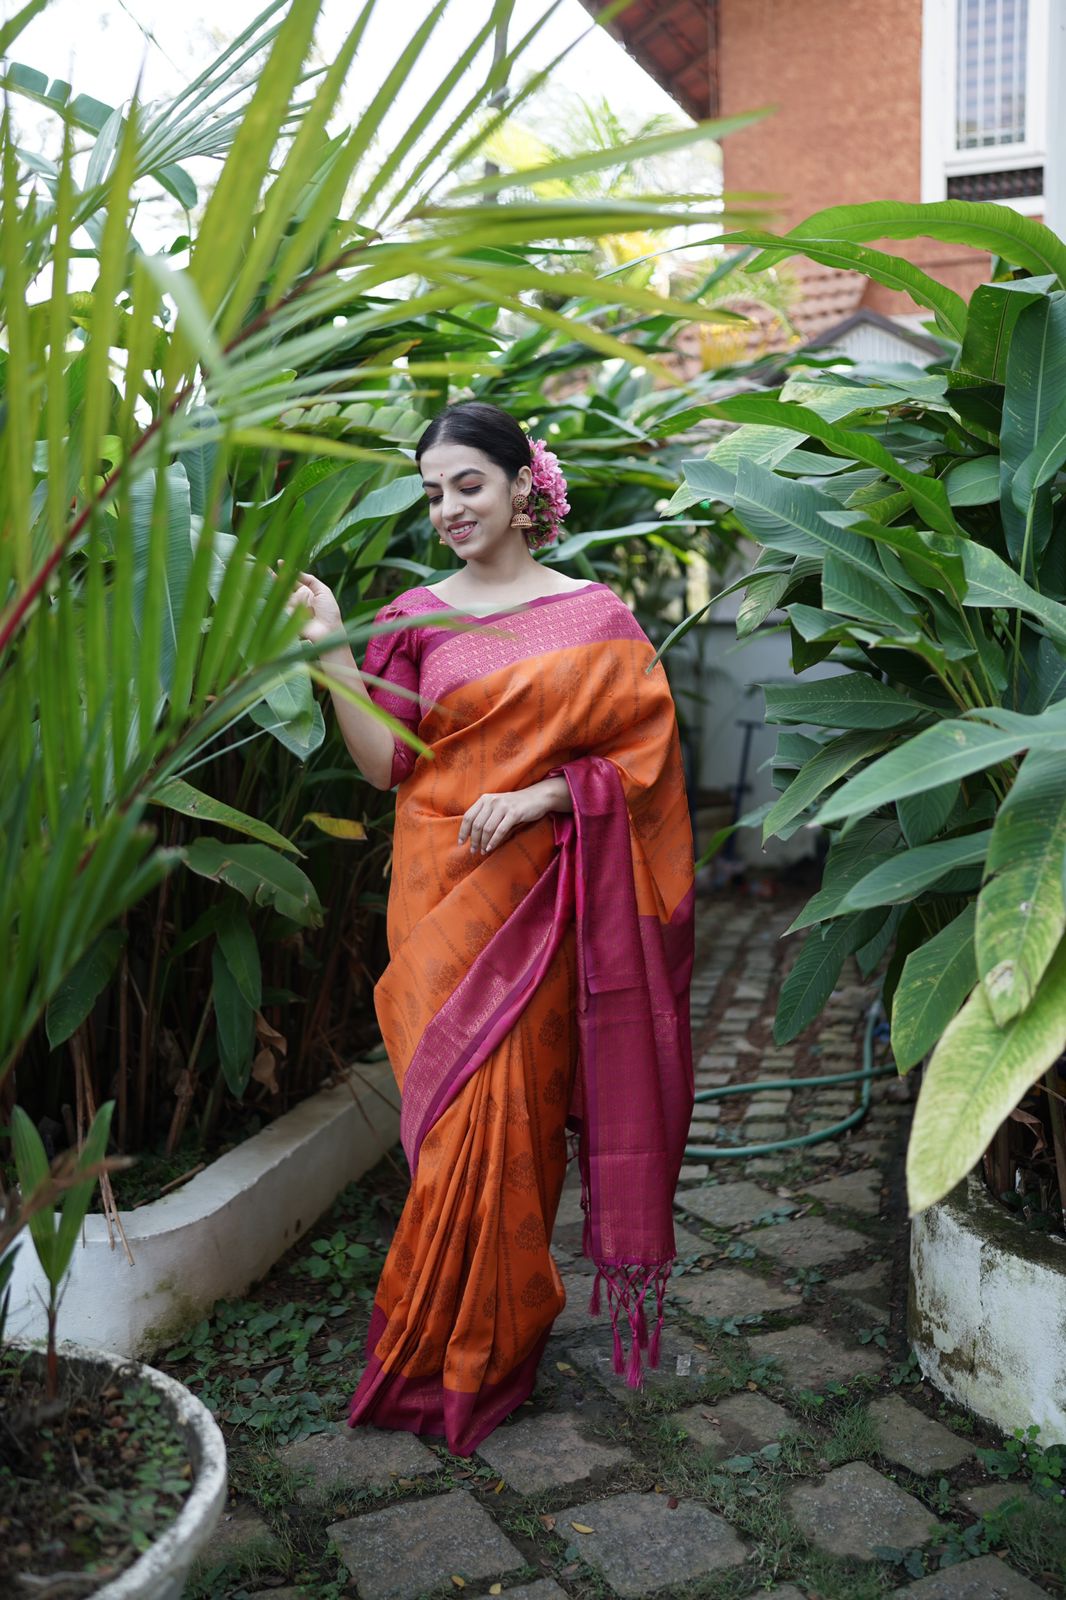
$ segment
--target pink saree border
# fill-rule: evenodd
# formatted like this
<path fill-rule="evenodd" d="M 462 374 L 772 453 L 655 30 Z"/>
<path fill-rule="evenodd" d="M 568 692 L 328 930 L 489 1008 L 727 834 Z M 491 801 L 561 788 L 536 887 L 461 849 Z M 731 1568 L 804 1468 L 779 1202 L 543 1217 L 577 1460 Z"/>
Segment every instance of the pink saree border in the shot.
<path fill-rule="evenodd" d="M 630 609 L 606 586 L 590 587 L 565 596 L 540 597 L 560 603 L 496 619 L 480 618 L 479 623 L 492 622 L 491 627 L 462 632 L 435 630 L 422 649 L 420 689 L 424 699 L 440 703 L 455 691 L 520 661 L 540 658 L 559 650 L 601 642 L 629 639 L 649 643 Z"/>
<path fill-rule="evenodd" d="M 363 1423 L 419 1434 L 433 1434 L 445 1437 L 453 1454 L 465 1456 L 474 1452 L 487 1436 L 532 1393 L 540 1360 L 551 1331 L 549 1327 L 526 1356 L 505 1378 L 471 1393 L 447 1389 L 440 1375 L 410 1378 L 399 1372 L 386 1370 L 374 1351 L 388 1323 L 384 1313 L 375 1303 L 367 1339 L 367 1366 L 351 1400 L 347 1426 L 353 1427 Z"/>
<path fill-rule="evenodd" d="M 572 818 L 555 816 L 557 854 L 529 893 L 479 954 L 453 992 L 425 1028 L 404 1075 L 401 1103 L 401 1141 L 413 1174 L 416 1169 L 422 1141 L 444 1109 L 516 1023 L 547 970 L 572 918 L 574 898 L 573 883 Z M 485 1016 L 479 1016 L 482 995 L 501 986 L 506 998 Z M 448 1056 L 457 1035 L 465 1040 L 459 1052 Z"/>

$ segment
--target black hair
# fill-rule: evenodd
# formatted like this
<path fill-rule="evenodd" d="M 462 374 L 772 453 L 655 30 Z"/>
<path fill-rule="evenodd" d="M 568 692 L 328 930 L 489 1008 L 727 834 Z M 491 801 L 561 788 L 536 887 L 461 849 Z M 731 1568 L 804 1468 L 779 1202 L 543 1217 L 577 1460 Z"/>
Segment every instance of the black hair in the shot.
<path fill-rule="evenodd" d="M 532 455 L 528 436 L 512 416 L 494 405 L 479 401 L 460 401 L 447 406 L 432 419 L 419 438 L 415 452 L 416 463 L 420 463 L 423 452 L 437 443 L 460 443 L 480 450 L 507 474 L 508 478 L 513 481 L 522 467 L 532 467 Z"/>

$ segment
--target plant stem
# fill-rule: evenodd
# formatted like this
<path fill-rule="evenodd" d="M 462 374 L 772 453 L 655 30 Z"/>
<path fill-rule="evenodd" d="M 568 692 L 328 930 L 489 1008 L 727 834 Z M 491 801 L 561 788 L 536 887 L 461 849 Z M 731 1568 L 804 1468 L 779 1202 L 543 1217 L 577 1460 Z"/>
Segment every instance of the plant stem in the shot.
<path fill-rule="evenodd" d="M 1047 1095 L 1058 1186 L 1058 1201 L 1060 1214 L 1066 1229 L 1066 1115 L 1056 1081 L 1057 1073 L 1053 1064 L 1045 1074 L 1044 1084 Z"/>

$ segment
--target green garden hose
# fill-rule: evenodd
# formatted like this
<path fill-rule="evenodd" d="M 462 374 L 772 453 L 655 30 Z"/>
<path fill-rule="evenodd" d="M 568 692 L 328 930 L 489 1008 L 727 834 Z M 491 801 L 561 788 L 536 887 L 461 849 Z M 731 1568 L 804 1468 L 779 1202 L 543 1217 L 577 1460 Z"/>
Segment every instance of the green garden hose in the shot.
<path fill-rule="evenodd" d="M 696 1103 L 705 1103 L 731 1096 L 775 1090 L 811 1087 L 824 1087 L 835 1084 L 860 1082 L 860 1105 L 840 1121 L 824 1129 L 776 1141 L 750 1145 L 706 1145 L 686 1144 L 685 1158 L 749 1158 L 812 1145 L 834 1137 L 854 1126 L 864 1118 L 870 1106 L 872 1079 L 897 1074 L 895 1066 L 875 1067 L 873 1063 L 873 1039 L 882 1010 L 880 1001 L 875 1001 L 868 1010 L 863 1045 L 863 1065 L 861 1070 L 824 1076 L 757 1081 L 698 1091 L 695 1096 Z"/>

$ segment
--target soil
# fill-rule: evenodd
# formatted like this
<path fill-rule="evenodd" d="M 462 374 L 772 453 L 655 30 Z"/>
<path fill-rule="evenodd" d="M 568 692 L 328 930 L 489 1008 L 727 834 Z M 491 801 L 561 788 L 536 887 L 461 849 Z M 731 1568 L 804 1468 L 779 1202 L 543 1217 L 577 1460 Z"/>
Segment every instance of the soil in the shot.
<path fill-rule="evenodd" d="M 33 1595 L 41 1600 L 67 1600 L 90 1593 L 134 1562 L 178 1515 L 192 1483 L 192 1470 L 183 1433 L 167 1414 L 162 1397 L 142 1380 L 120 1382 L 113 1372 L 72 1367 L 60 1359 L 58 1396 L 47 1400 L 43 1355 L 9 1348 L 0 1353 L 0 1595 Z"/>

